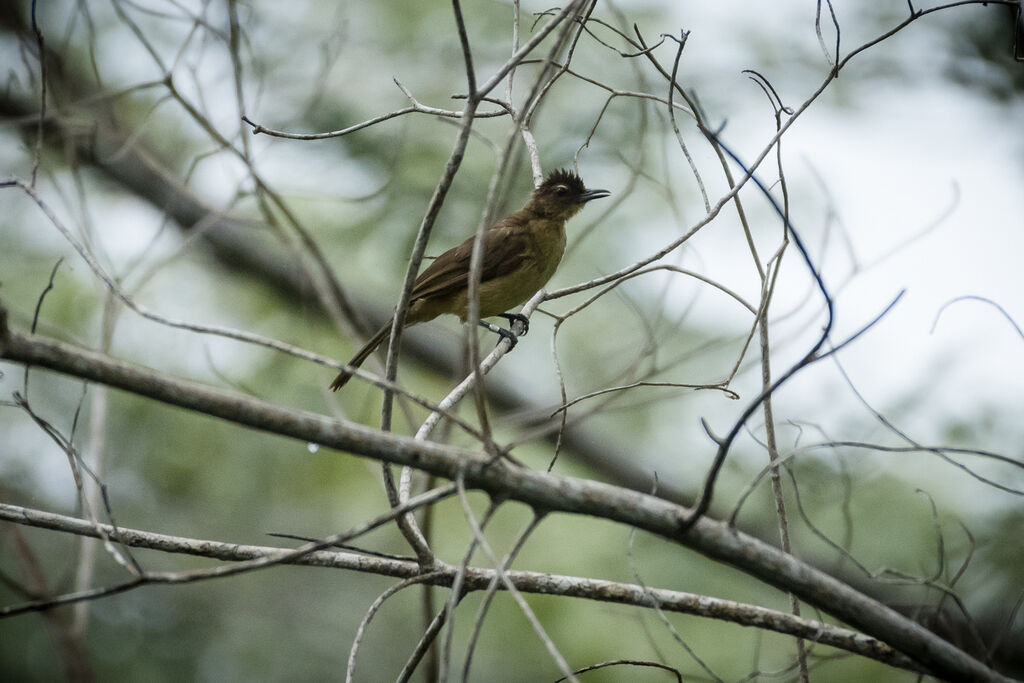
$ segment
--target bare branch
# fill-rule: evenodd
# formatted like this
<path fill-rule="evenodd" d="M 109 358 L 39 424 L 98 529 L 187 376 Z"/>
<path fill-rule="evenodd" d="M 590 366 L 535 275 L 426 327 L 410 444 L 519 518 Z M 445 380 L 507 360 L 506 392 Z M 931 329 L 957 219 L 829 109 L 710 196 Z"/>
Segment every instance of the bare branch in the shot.
<path fill-rule="evenodd" d="M 722 599 L 676 591 L 581 577 L 507 569 L 503 572 L 518 590 L 531 593 L 581 598 L 650 608 L 653 600 L 664 611 L 690 614 L 729 621 L 741 625 L 768 629 L 790 635 L 796 635 L 903 668 L 920 671 L 912 661 L 880 641 L 856 632 L 826 623 L 800 618 L 782 612 Z M 424 575 L 415 561 L 375 559 L 362 554 L 341 552 L 326 549 L 294 554 L 294 550 L 179 537 L 119 527 L 124 543 L 133 547 L 146 548 L 234 562 L 262 561 L 289 553 L 280 563 L 285 564 L 362 571 L 405 579 L 416 579 L 429 585 L 450 586 L 457 570 L 450 566 Z M 98 533 L 90 522 L 57 514 L 0 503 L 0 519 L 18 524 L 95 537 Z M 469 567 L 465 573 L 463 586 L 467 591 L 492 590 L 492 586 L 501 587 L 497 570 Z"/>
<path fill-rule="evenodd" d="M 481 489 L 496 497 L 516 499 L 539 509 L 589 515 L 621 522 L 687 546 L 719 562 L 724 562 L 787 592 L 894 646 L 940 676 L 972 676 L 978 680 L 1006 680 L 1001 676 L 911 621 L 826 574 L 747 535 L 732 530 L 726 524 L 701 517 L 687 531 L 681 531 L 684 519 L 692 518 L 692 512 L 661 499 L 597 482 L 528 471 L 469 451 L 416 440 L 206 387 L 186 380 L 179 380 L 35 335 L 24 335 L 7 329 L 5 312 L 0 308 L 0 357 L 21 363 L 29 363 L 96 381 L 253 428 L 399 464 L 410 465 L 450 479 L 463 476 L 467 487 Z"/>

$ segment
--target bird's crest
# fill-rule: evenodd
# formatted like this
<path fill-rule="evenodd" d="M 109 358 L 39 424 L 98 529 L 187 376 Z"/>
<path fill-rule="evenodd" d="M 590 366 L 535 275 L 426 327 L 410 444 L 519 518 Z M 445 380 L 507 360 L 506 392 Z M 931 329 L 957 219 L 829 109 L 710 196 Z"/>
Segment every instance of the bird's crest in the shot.
<path fill-rule="evenodd" d="M 559 169 L 551 172 L 538 189 L 540 190 L 551 189 L 559 185 L 563 185 L 569 188 L 574 196 L 581 194 L 585 191 L 585 186 L 581 178 L 574 171 L 563 169 Z"/>

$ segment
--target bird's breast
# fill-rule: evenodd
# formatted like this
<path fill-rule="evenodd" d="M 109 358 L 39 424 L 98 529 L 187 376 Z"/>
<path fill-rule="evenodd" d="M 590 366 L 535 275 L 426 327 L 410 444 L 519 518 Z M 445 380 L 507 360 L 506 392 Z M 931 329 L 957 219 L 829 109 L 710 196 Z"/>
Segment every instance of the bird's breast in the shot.
<path fill-rule="evenodd" d="M 566 240 L 563 222 L 543 230 L 532 230 L 528 232 L 529 238 L 523 242 L 524 251 L 519 265 L 508 273 L 482 283 L 480 289 L 481 317 L 495 316 L 522 304 L 547 284 L 559 265 L 564 252 Z"/>

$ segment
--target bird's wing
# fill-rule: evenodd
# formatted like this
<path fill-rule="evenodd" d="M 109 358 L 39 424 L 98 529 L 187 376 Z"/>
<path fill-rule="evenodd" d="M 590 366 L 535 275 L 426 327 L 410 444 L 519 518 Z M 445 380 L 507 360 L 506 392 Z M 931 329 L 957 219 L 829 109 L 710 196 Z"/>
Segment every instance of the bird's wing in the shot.
<path fill-rule="evenodd" d="M 473 237 L 441 255 L 418 277 L 411 295 L 411 299 L 442 297 L 467 287 L 469 266 L 473 245 Z M 485 233 L 485 248 L 482 272 L 482 282 L 502 276 L 519 267 L 529 246 L 528 237 L 519 231 L 510 230 L 502 220 Z"/>

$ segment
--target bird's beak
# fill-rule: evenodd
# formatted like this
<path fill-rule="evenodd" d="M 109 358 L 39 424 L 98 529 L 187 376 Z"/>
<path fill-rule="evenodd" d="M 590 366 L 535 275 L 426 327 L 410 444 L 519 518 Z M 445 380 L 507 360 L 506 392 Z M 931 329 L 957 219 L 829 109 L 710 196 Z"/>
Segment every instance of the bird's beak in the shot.
<path fill-rule="evenodd" d="M 608 190 L 600 189 L 588 189 L 583 192 L 578 199 L 578 203 L 583 204 L 595 199 L 607 197 L 611 194 Z"/>

